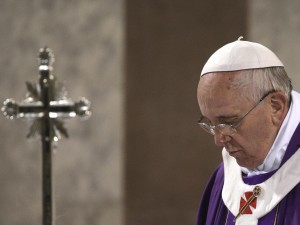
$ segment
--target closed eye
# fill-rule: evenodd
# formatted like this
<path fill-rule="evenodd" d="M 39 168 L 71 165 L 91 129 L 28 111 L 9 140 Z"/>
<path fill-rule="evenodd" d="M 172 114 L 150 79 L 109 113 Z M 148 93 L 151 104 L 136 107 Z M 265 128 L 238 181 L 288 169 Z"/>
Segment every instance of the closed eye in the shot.
<path fill-rule="evenodd" d="M 218 122 L 224 124 L 229 125 L 234 125 L 239 122 L 239 119 L 241 119 L 237 116 L 232 116 L 228 117 L 219 117 L 218 121 L 220 121 Z"/>

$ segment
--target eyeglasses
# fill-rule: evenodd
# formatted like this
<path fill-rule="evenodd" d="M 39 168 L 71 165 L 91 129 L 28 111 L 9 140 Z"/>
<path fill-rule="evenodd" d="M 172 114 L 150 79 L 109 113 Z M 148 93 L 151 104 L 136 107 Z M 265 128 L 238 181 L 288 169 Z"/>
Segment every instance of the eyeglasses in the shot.
<path fill-rule="evenodd" d="M 271 90 L 265 94 L 259 99 L 258 103 L 253 106 L 248 112 L 237 121 L 233 123 L 229 124 L 222 124 L 212 125 L 207 123 L 201 122 L 204 118 L 203 115 L 198 122 L 198 123 L 202 129 L 211 134 L 214 135 L 216 134 L 216 131 L 220 132 L 222 135 L 231 136 L 238 132 L 237 131 L 236 129 L 240 124 L 245 117 L 253 110 L 270 94 L 276 92 L 275 90 Z"/>

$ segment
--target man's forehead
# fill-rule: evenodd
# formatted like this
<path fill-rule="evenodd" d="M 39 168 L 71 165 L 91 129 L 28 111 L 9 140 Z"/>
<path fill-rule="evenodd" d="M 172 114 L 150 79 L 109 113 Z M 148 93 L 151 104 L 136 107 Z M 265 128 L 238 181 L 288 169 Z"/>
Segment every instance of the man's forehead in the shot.
<path fill-rule="evenodd" d="M 200 79 L 198 87 L 198 91 L 199 91 L 204 94 L 207 92 L 212 91 L 217 91 L 228 90 L 233 88 L 233 82 L 236 76 L 238 76 L 238 72 L 213 72 L 215 73 L 211 73 L 207 74 Z"/>
<path fill-rule="evenodd" d="M 242 112 L 243 112 L 249 108 L 249 104 L 245 101 L 241 101 L 241 99 L 238 94 L 225 94 L 219 93 L 218 95 L 214 95 L 209 98 L 204 97 L 200 100 L 199 101 L 200 113 L 206 118 L 214 122 L 237 118 L 241 116 Z"/>
<path fill-rule="evenodd" d="M 236 88 L 233 84 L 235 76 L 238 76 L 238 72 L 219 72 L 207 74 L 201 78 L 199 83 L 198 90 L 198 98 L 200 109 L 205 111 L 226 109 L 224 116 L 232 116 L 230 108 L 236 108 L 236 104 L 240 106 L 241 102 L 241 95 L 240 90 Z"/>

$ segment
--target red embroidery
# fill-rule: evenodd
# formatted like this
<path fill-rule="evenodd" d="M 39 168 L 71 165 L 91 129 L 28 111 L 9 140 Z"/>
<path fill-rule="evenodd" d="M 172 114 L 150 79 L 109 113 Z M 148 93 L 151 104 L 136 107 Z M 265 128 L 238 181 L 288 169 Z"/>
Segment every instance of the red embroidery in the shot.
<path fill-rule="evenodd" d="M 246 203 L 253 194 L 253 192 L 245 192 L 244 196 L 242 198 L 241 196 L 240 205 L 240 211 L 241 209 Z M 254 210 L 256 207 L 256 201 L 257 203 L 256 199 L 257 201 L 256 197 L 246 208 L 242 214 L 252 214 L 252 211 L 251 206 Z"/>

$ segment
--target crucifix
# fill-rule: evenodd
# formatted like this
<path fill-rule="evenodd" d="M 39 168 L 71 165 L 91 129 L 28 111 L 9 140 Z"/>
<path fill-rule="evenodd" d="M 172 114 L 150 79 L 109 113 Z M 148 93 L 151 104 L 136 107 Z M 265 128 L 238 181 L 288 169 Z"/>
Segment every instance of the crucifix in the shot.
<path fill-rule="evenodd" d="M 83 98 L 74 103 L 71 99 L 67 98 L 65 89 L 62 84 L 57 83 L 55 77 L 52 73 L 53 68 L 54 56 L 52 52 L 48 47 L 40 48 L 39 57 L 39 78 L 37 83 L 35 84 L 26 81 L 26 84 L 28 91 L 26 99 L 19 103 L 12 99 L 8 99 L 4 101 L 2 109 L 3 113 L 8 119 L 23 118 L 32 120 L 33 122 L 27 135 L 28 138 L 38 135 L 40 135 L 42 144 L 42 188 L 43 216 L 42 214 L 43 225 L 54 225 L 54 209 L 53 190 L 52 157 L 53 153 L 52 148 L 52 143 L 58 141 L 63 136 L 68 137 L 68 133 L 60 119 L 78 116 L 82 118 L 88 118 L 91 114 L 90 107 L 90 103 L 87 99 Z"/>

